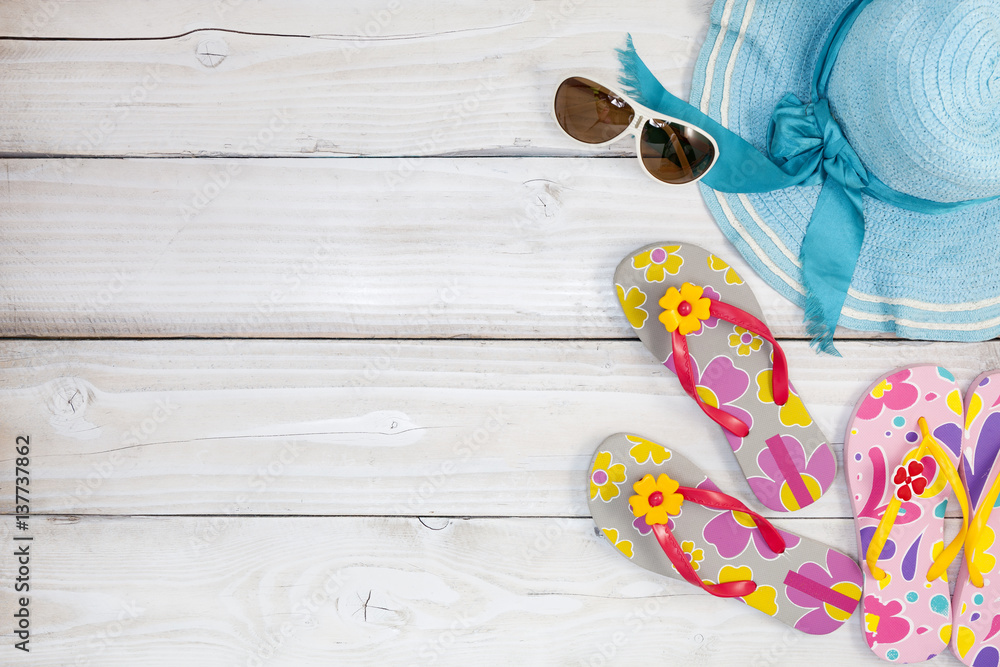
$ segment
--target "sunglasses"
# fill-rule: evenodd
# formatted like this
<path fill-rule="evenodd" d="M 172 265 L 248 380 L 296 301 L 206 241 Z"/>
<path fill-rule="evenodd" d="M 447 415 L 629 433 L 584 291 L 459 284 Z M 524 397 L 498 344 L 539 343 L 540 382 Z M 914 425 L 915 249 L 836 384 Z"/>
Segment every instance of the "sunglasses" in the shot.
<path fill-rule="evenodd" d="M 583 143 L 596 146 L 610 143 L 627 134 L 635 135 L 637 154 L 647 173 L 658 181 L 673 185 L 692 183 L 704 176 L 715 163 L 718 155 L 718 145 L 711 136 L 689 123 L 663 115 L 641 106 L 620 93 L 581 76 L 573 76 L 563 81 L 556 91 L 553 110 L 557 123 L 569 137 Z"/>

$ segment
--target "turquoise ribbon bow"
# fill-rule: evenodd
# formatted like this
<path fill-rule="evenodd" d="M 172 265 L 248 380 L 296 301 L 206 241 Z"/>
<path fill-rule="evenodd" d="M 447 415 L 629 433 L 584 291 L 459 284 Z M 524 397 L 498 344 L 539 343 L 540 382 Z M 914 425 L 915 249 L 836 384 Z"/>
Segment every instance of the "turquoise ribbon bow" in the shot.
<path fill-rule="evenodd" d="M 997 199 L 993 197 L 957 202 L 940 202 L 923 199 L 894 190 L 870 173 L 847 141 L 826 100 L 827 84 L 840 47 L 857 17 L 872 0 L 856 0 L 839 16 L 820 54 L 813 76 L 810 101 L 803 102 L 789 92 L 776 106 L 769 126 L 767 144 L 771 158 L 762 155 L 756 148 L 691 105 L 669 93 L 639 58 L 629 35 L 625 48 L 618 51 L 622 72 L 619 81 L 626 91 L 647 107 L 695 125 L 714 137 L 719 147 L 717 162 L 701 181 L 718 191 L 740 193 L 767 192 L 794 186 L 823 185 L 800 248 L 803 286 L 806 292 L 805 319 L 812 344 L 825 352 L 839 355 L 833 345 L 833 336 L 861 250 L 865 229 L 863 193 L 900 208 L 927 214 L 938 214 Z"/>

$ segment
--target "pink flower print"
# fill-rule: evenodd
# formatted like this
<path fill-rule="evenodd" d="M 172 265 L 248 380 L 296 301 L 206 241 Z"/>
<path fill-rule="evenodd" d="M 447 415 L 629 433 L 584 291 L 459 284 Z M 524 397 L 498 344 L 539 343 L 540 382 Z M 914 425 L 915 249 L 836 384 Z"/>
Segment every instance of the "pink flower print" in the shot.
<path fill-rule="evenodd" d="M 813 609 L 797 621 L 794 627 L 811 634 L 826 634 L 833 631 L 851 616 L 861 597 L 863 580 L 860 569 L 851 558 L 835 550 L 828 550 L 826 560 L 826 567 L 814 562 L 807 562 L 796 571 L 787 574 L 784 582 L 788 599 L 794 604 L 807 609 Z"/>
<path fill-rule="evenodd" d="M 707 328 L 715 328 L 718 324 L 720 318 L 712 316 L 701 321 L 701 327 L 696 331 L 687 335 L 695 336 L 699 335 Z M 710 286 L 705 285 L 703 288 L 702 298 L 706 297 L 716 301 L 722 300 L 721 299 L 720 295 Z"/>
<path fill-rule="evenodd" d="M 795 437 L 787 435 L 773 437 L 780 438 L 780 446 L 786 451 L 792 465 L 801 475 L 802 485 L 796 484 L 797 490 L 787 483 L 770 446 L 762 449 L 757 458 L 758 465 L 766 477 L 749 477 L 748 481 L 756 496 L 767 506 L 773 509 L 792 511 L 796 510 L 807 504 L 805 497 L 797 497 L 807 493 L 813 501 L 819 498 L 823 490 L 829 487 L 836 473 L 836 463 L 828 447 L 820 446 L 816 448 L 807 462 L 803 446 Z"/>
<path fill-rule="evenodd" d="M 911 627 L 909 620 L 899 615 L 903 610 L 902 602 L 893 599 L 887 604 L 883 604 L 875 595 L 870 595 L 865 598 L 865 607 L 864 624 L 866 639 L 870 647 L 874 647 L 877 643 L 888 644 L 894 644 L 902 640 L 910 633 Z"/>
<path fill-rule="evenodd" d="M 692 368 L 695 379 L 696 390 L 703 402 L 717 408 L 738 418 L 750 427 L 754 424 L 751 414 L 741 408 L 729 404 L 744 396 L 750 384 L 750 375 L 735 366 L 730 358 L 720 355 L 710 361 L 700 376 L 697 364 L 692 357 Z M 738 451 L 742 443 L 742 439 L 723 429 L 733 451 Z"/>
<path fill-rule="evenodd" d="M 911 376 L 911 371 L 906 369 L 884 379 L 870 391 L 857 411 L 857 418 L 865 420 L 872 420 L 879 416 L 884 408 L 896 411 L 902 411 L 914 405 L 919 397 L 919 389 L 914 385 L 904 381 Z"/>
<path fill-rule="evenodd" d="M 896 486 L 895 494 L 898 499 L 905 502 L 910 500 L 914 495 L 919 496 L 925 489 L 928 482 L 927 478 L 923 475 L 924 467 L 920 461 L 912 460 L 905 465 L 901 465 L 897 467 L 893 478 L 893 482 Z"/>
<path fill-rule="evenodd" d="M 645 519 L 645 515 L 637 516 L 632 523 L 633 528 L 642 535 L 649 535 L 652 531 L 652 527 L 648 525 Z M 669 530 L 673 531 L 675 527 L 672 519 L 668 518 L 667 527 Z"/>
<path fill-rule="evenodd" d="M 769 560 L 779 557 L 769 547 L 756 526 L 750 516 L 742 512 L 734 512 L 724 511 L 707 522 L 703 531 L 703 538 L 715 547 L 721 557 L 728 559 L 734 558 L 742 554 L 748 545 L 752 541 L 758 553 L 763 557 Z M 792 548 L 800 542 L 800 537 L 778 530 L 786 544 L 786 548 Z"/>

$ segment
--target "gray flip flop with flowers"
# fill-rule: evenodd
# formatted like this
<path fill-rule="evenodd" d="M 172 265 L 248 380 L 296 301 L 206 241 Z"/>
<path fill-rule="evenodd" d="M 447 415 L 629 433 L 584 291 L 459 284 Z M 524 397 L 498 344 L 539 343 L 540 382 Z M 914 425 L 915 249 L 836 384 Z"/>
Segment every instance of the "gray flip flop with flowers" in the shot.
<path fill-rule="evenodd" d="M 862 573 L 851 557 L 818 542 L 778 529 L 735 498 L 724 494 L 696 465 L 675 451 L 637 435 L 620 433 L 607 438 L 595 451 L 588 471 L 589 507 L 595 522 L 609 542 L 630 561 L 653 572 L 687 581 L 718 597 L 738 597 L 748 605 L 808 634 L 825 634 L 836 630 L 852 615 L 862 594 Z"/>
<path fill-rule="evenodd" d="M 614 282 L 618 299 L 630 324 L 659 362 L 678 375 L 683 388 L 722 429 L 755 495 L 768 509 L 792 512 L 812 504 L 829 488 L 836 475 L 837 464 L 827 441 L 789 381 L 785 355 L 767 327 L 753 293 L 736 271 L 720 258 L 693 244 L 659 243 L 643 247 L 624 259 L 616 270 Z"/>

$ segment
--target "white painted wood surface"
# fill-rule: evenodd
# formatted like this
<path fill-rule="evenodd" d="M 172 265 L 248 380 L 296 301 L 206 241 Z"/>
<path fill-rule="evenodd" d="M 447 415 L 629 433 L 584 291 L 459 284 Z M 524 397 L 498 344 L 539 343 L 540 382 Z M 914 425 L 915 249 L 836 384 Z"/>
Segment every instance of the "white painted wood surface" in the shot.
<path fill-rule="evenodd" d="M 614 269 L 627 253 L 653 240 L 680 240 L 719 250 L 752 284 L 777 336 L 804 336 L 800 309 L 765 287 L 715 226 L 696 188 L 667 188 L 643 176 L 637 159 L 536 158 L 316 159 L 3 160 L 5 205 L 0 210 L 0 237 L 8 251 L 0 268 L 0 324 L 9 334 L 53 337 L 120 336 L 589 338 L 632 338 L 610 284 Z"/>
<path fill-rule="evenodd" d="M 559 78 L 575 69 L 614 75 L 614 53 L 628 31 L 669 88 L 685 95 L 709 14 L 706 0 L 613 3 L 609 0 L 506 0 L 500 3 L 234 0 L 157 2 L 36 0 L 0 4 L 0 483 L 0 665 L 392 665 L 883 664 L 866 648 L 857 615 L 830 637 L 805 636 L 741 606 L 627 564 L 595 531 L 586 508 L 585 468 L 594 448 L 613 431 L 630 430 L 669 442 L 699 462 L 718 484 L 757 508 L 722 436 L 632 336 L 609 287 L 614 266 L 630 250 L 660 238 L 700 243 L 731 260 L 749 281 L 790 357 L 792 379 L 840 454 L 850 407 L 870 381 L 898 365 L 940 362 L 965 382 L 1000 363 L 999 344 L 902 343 L 839 332 L 841 359 L 816 356 L 805 344 L 800 312 L 763 285 L 722 237 L 694 188 L 662 188 L 643 177 L 628 145 L 585 151 L 555 130 L 547 109 Z M 32 653 L 12 649 L 15 437 L 31 435 Z M 775 518 L 780 526 L 856 553 L 845 483 L 839 476 L 829 494 L 802 514 Z M 959 665 L 947 654 L 928 664 Z"/>

